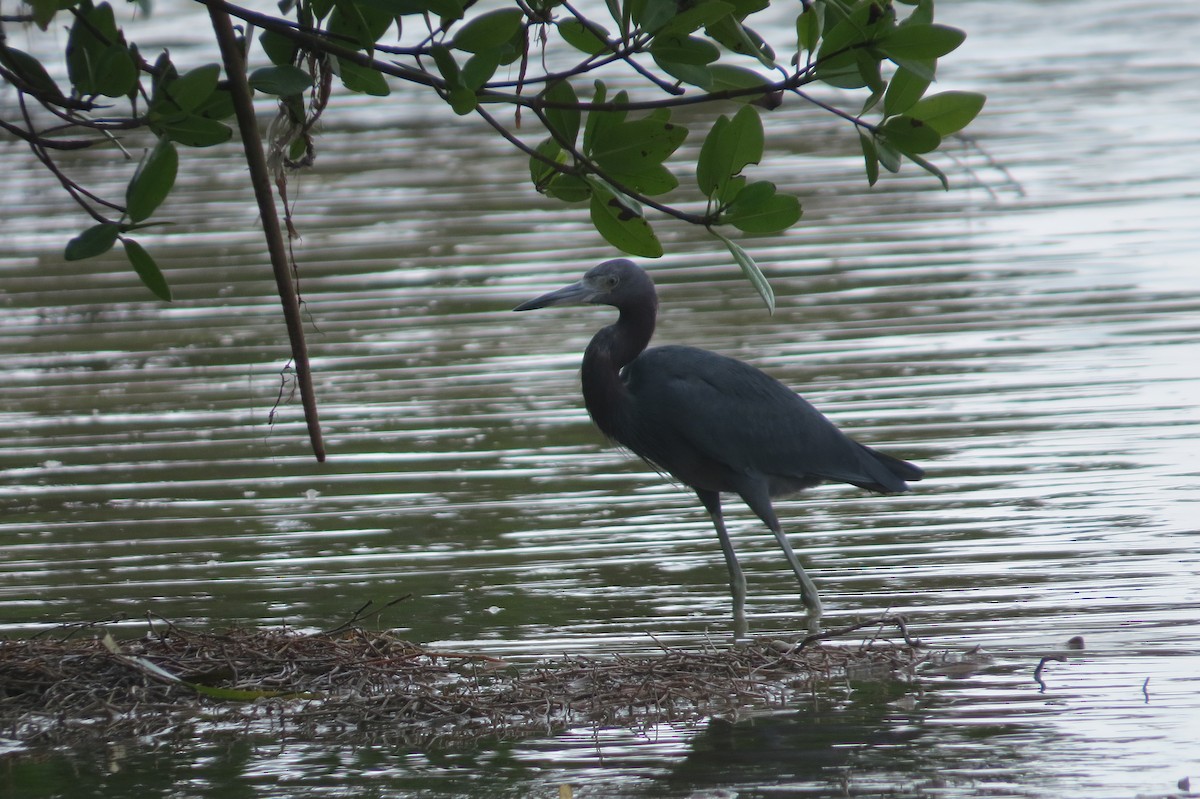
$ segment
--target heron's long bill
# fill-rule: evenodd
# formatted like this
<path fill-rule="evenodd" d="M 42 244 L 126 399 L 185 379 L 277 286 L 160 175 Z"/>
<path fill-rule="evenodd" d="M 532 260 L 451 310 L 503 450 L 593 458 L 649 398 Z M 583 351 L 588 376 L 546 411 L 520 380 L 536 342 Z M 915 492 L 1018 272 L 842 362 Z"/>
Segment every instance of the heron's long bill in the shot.
<path fill-rule="evenodd" d="M 523 311 L 561 305 L 581 305 L 589 303 L 595 294 L 595 290 L 587 286 L 582 280 L 525 302 L 513 309 L 515 311 Z"/>

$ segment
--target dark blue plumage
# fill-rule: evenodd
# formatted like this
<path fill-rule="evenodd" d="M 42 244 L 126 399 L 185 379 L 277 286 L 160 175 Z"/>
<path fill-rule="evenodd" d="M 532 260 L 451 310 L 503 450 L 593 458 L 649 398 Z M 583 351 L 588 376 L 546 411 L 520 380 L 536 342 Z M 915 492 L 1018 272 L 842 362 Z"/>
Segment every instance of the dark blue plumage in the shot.
<path fill-rule="evenodd" d="M 774 533 L 801 585 L 801 595 L 813 626 L 822 612 L 817 592 L 789 545 L 769 500 L 827 481 L 842 482 L 883 493 L 904 492 L 909 480 L 920 480 L 924 472 L 914 465 L 876 451 L 849 438 L 804 399 L 778 381 L 746 363 L 701 349 L 683 346 L 646 347 L 654 331 L 658 301 L 652 280 L 644 270 L 626 259 L 617 259 L 597 265 L 579 282 L 519 305 L 517 311 L 560 305 L 607 304 L 620 311 L 617 322 L 600 330 L 586 347 L 581 371 L 585 404 L 593 420 L 606 436 L 692 488 L 711 515 L 730 571 L 736 633 L 745 635 L 745 581 L 723 523 L 719 493 L 737 493 Z"/>

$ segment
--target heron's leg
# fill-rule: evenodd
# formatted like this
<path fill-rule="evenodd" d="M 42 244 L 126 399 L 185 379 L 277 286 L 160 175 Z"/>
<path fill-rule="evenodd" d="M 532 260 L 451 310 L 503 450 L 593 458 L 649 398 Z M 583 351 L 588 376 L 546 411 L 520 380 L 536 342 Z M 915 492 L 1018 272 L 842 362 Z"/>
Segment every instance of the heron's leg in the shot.
<path fill-rule="evenodd" d="M 709 513 L 720 542 L 730 576 L 730 585 L 732 600 L 735 639 L 748 637 L 748 626 L 745 615 L 746 583 L 744 575 L 737 560 L 731 541 L 724 524 L 719 492 L 703 490 L 697 489 L 696 494 Z"/>
<path fill-rule="evenodd" d="M 771 530 L 787 559 L 801 587 L 801 601 L 808 612 L 810 627 L 814 626 L 817 619 L 821 617 L 823 609 L 816 586 L 807 574 L 793 550 L 772 507 L 765 485 L 756 485 L 739 494 L 747 504 Z"/>

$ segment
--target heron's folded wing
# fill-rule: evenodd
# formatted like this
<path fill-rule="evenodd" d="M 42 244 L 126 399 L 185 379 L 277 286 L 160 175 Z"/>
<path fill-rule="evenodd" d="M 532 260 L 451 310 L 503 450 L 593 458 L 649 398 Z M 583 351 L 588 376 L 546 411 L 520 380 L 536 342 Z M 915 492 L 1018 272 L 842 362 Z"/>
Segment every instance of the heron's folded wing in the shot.
<path fill-rule="evenodd" d="M 811 478 L 844 482 L 882 490 L 904 490 L 902 479 L 870 450 L 849 438 L 809 403 L 786 386 L 749 364 L 711 352 L 688 347 L 661 347 L 646 351 L 632 365 L 626 377 L 644 433 L 661 441 L 660 446 L 686 446 L 741 473 L 771 475 L 800 480 Z"/>

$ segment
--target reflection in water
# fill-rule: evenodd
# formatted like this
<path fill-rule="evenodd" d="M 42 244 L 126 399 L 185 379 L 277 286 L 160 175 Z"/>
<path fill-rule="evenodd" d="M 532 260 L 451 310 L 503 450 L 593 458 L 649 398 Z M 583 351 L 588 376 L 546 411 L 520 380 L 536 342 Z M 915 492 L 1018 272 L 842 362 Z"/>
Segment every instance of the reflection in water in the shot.
<path fill-rule="evenodd" d="M 1197 109 L 1189 11 L 1113 0 L 1062 4 L 949 3 L 943 14 L 972 33 L 951 78 L 992 98 L 974 134 L 1023 192 L 976 150 L 963 147 L 950 194 L 911 174 L 865 191 L 851 140 L 805 129 L 798 116 L 770 115 L 767 136 L 784 152 L 771 177 L 806 196 L 806 224 L 791 236 L 751 242 L 781 301 L 772 320 L 736 271 L 689 231 L 667 230 L 672 257 L 652 266 L 664 300 L 658 341 L 695 344 L 754 363 L 803 393 L 859 439 L 908 453 L 931 472 L 913 495 L 875 498 L 828 486 L 778 508 L 794 543 L 827 599 L 829 624 L 893 609 L 935 646 L 986 646 L 998 665 L 961 679 L 925 677 L 921 692 L 880 696 L 868 687 L 730 727 L 591 730 L 460 753 L 317 749 L 217 734 L 175 753 L 137 744 L 69 758 L 83 779 L 57 783 L 63 760 L 8 757 L 3 785 L 14 795 L 81 795 L 246 793 L 312 795 L 356 788 L 395 795 L 546 795 L 566 781 L 593 795 L 687 795 L 724 788 L 746 796 L 839 794 L 1124 796 L 1171 791 L 1179 778 L 1197 775 L 1199 556 L 1196 552 L 1200 370 Z M 577 399 L 577 356 L 601 319 L 517 321 L 506 309 L 612 255 L 569 209 L 534 215 L 521 164 L 432 109 L 415 118 L 354 104 L 330 117 L 317 172 L 299 180 L 302 277 L 331 462 L 318 466 L 305 451 L 297 408 L 287 401 L 269 428 L 286 352 L 251 207 L 229 153 L 205 152 L 181 174 L 175 229 L 146 239 L 167 269 L 178 300 L 152 304 L 119 258 L 64 265 L 56 254 L 78 223 L 25 165 L 0 186 L 7 222 L 0 236 L 0 511 L 0 627 L 25 635 L 62 621 L 156 612 L 195 624 L 268 623 L 327 629 L 367 601 L 415 594 L 383 621 L 416 639 L 533 657 L 567 651 L 626 651 L 724 638 L 730 614 L 723 563 L 706 519 L 689 496 L 598 441 Z M 784 637 L 800 625 L 794 586 L 767 533 L 740 511 L 729 519 L 750 583 L 753 628 Z M 1045 695 L 1031 681 L 1038 655 L 1079 633 L 1088 645 L 1076 660 L 1048 667 Z M 453 173 L 429 142 L 472 153 L 470 170 Z M 85 152 L 74 167 L 102 183 L 107 168 Z"/>

